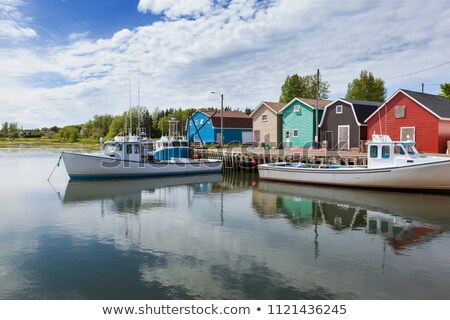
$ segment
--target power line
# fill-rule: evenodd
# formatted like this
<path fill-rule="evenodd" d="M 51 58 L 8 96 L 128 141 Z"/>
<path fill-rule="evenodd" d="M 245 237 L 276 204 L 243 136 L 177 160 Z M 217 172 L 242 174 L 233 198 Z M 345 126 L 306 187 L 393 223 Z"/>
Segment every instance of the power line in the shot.
<path fill-rule="evenodd" d="M 396 76 L 389 78 L 385 79 L 386 81 L 389 80 L 395 79 L 407 76 L 412 75 L 426 71 L 434 69 L 445 65 L 450 64 L 450 61 L 434 66 L 424 69 L 410 73 L 398 76 Z"/>

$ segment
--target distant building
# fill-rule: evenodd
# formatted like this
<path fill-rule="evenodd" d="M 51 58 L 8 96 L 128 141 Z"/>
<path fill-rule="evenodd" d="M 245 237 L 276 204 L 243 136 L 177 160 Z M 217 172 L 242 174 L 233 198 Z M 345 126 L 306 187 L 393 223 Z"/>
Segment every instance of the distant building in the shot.
<path fill-rule="evenodd" d="M 280 147 L 282 140 L 282 116 L 280 110 L 283 109 L 286 103 L 281 103 L 262 101 L 250 115 L 252 117 L 253 125 L 253 140 L 255 145 L 259 146 L 262 144 L 266 144 L 271 147 Z"/>
<path fill-rule="evenodd" d="M 187 138 L 194 142 L 199 142 L 203 144 L 207 144 L 220 143 L 221 125 L 221 111 L 206 111 L 198 110 L 188 119 L 187 128 Z M 251 144 L 253 139 L 252 134 L 252 118 L 244 113 L 235 111 L 223 111 L 223 124 L 224 144 L 236 143 L 245 144 Z"/>
<path fill-rule="evenodd" d="M 395 93 L 371 115 L 366 119 L 369 135 L 375 134 L 386 134 L 390 136 L 392 140 L 399 140 L 403 141 L 407 140 L 416 141 L 417 149 L 422 152 L 441 153 L 445 153 L 447 149 L 447 141 L 450 141 L 450 100 L 440 96 L 401 89 Z"/>

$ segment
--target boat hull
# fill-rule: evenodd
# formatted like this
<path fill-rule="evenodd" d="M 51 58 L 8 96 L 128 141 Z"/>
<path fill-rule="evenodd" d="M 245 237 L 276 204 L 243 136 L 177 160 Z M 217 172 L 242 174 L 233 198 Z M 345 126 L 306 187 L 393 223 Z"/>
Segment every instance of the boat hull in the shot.
<path fill-rule="evenodd" d="M 442 161 L 397 167 L 378 168 L 374 169 L 351 167 L 344 167 L 336 169 L 320 168 L 298 167 L 288 164 L 284 165 L 276 164 L 265 164 L 258 166 L 260 178 L 270 180 L 325 185 L 331 185 L 351 187 L 414 190 L 439 190 L 450 191 L 450 160 L 442 160 Z"/>
<path fill-rule="evenodd" d="M 177 159 L 168 161 L 154 162 L 143 162 L 120 160 L 97 155 L 82 154 L 63 152 L 62 157 L 68 174 L 71 179 L 103 179 L 151 177 L 215 173 L 220 173 L 222 169 L 222 162 L 219 160 L 213 160 L 203 159 L 199 160 L 183 159 Z"/>

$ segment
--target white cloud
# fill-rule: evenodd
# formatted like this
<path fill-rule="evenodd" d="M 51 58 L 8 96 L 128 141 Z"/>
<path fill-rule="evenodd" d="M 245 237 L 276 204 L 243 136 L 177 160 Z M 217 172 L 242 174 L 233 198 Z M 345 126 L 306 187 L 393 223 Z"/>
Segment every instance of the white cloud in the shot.
<path fill-rule="evenodd" d="M 36 38 L 38 35 L 35 30 L 27 26 L 27 19 L 20 13 L 19 8 L 23 4 L 23 0 L 0 0 L 0 39 L 9 39 L 16 40 L 25 39 Z"/>
<path fill-rule="evenodd" d="M 95 40 L 80 38 L 65 46 L 43 48 L 39 51 L 25 48 L 0 50 L 2 94 L 0 98 L 0 120 L 17 121 L 25 126 L 46 126 L 54 124 L 62 125 L 87 121 L 95 114 L 106 113 L 119 114 L 129 106 L 128 77 L 131 69 L 132 103 L 137 103 L 137 68 L 140 68 L 141 102 L 148 107 L 185 107 L 218 106 L 219 100 L 211 91 L 215 90 L 225 93 L 225 105 L 244 108 L 257 106 L 261 100 L 278 100 L 281 85 L 288 74 L 313 74 L 319 67 L 323 76 L 331 85 L 330 99 L 344 96 L 348 82 L 357 77 L 364 68 L 385 79 L 430 67 L 450 60 L 450 9 L 444 0 L 436 0 L 428 4 L 399 0 L 394 4 L 387 0 L 369 3 L 352 0 L 345 4 L 321 1 L 280 0 L 268 2 L 263 7 L 260 1 L 232 1 L 226 7 L 216 6 L 211 13 L 187 19 L 165 20 L 131 30 L 125 29 L 118 31 L 112 38 Z M 429 93 L 440 92 L 439 86 L 427 87 L 427 84 L 437 84 L 449 81 L 450 64 L 408 77 L 394 79 L 386 82 L 390 95 L 400 88 L 419 90 L 423 81 Z"/>
<path fill-rule="evenodd" d="M 172 19 L 177 18 L 183 16 L 194 16 L 196 17 L 209 11 L 212 5 L 210 0 L 186 0 L 182 1 L 176 0 L 140 0 L 138 6 L 138 10 L 143 13 L 150 12 L 157 14 L 163 14 L 167 17 Z"/>

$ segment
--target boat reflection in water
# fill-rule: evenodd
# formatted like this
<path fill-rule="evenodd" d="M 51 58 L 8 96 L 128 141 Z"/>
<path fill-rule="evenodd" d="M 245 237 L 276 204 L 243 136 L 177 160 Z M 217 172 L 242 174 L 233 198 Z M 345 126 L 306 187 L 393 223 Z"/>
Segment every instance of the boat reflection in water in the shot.
<path fill-rule="evenodd" d="M 365 229 L 368 234 L 384 236 L 395 249 L 401 249 L 405 246 L 420 242 L 438 234 L 442 231 L 450 231 L 450 196 L 446 195 L 425 194 L 390 192 L 356 189 L 348 189 L 330 188 L 306 185 L 296 185 L 281 183 L 260 181 L 258 190 L 253 194 L 253 205 L 263 217 L 284 215 L 297 226 L 314 224 L 318 221 L 323 221 L 337 230 L 346 229 Z"/>
<path fill-rule="evenodd" d="M 210 174 L 198 175 L 193 175 L 172 177 L 134 179 L 102 180 L 70 180 L 67 184 L 63 199 L 63 203 L 67 205 L 88 202 L 101 202 L 103 206 L 106 199 L 113 200 L 112 208 L 114 212 L 123 213 L 138 213 L 143 209 L 151 207 L 160 207 L 164 206 L 162 197 L 158 197 L 146 203 L 142 203 L 143 194 L 147 195 L 163 189 L 178 186 L 193 187 L 188 191 L 199 192 L 204 192 L 214 184 L 223 181 L 222 174 Z"/>

